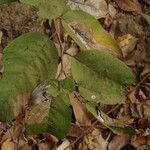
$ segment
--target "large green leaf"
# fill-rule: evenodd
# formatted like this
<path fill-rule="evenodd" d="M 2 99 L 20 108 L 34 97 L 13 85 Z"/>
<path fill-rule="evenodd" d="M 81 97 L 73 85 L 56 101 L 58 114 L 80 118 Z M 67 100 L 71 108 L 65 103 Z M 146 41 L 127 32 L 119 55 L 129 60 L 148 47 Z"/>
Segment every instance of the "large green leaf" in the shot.
<path fill-rule="evenodd" d="M 68 11 L 62 15 L 62 20 L 63 26 L 74 40 L 83 50 L 92 48 L 102 50 L 102 47 L 104 51 L 108 50 L 107 51 L 116 55 L 119 56 L 121 55 L 121 52 L 119 47 L 117 43 L 113 37 L 106 31 L 103 28 L 97 20 L 92 16 L 85 12 L 81 11 L 69 10 L 71 11 Z"/>
<path fill-rule="evenodd" d="M 77 83 L 79 87 L 80 94 L 86 99 L 90 101 L 99 102 L 101 102 L 105 104 L 111 104 L 122 103 L 125 101 L 126 97 L 125 86 L 128 85 L 132 84 L 134 82 L 133 75 L 130 69 L 121 61 L 110 54 L 103 52 L 102 52 L 95 50 L 91 50 L 89 51 L 84 51 L 77 54 L 75 58 L 73 58 L 71 66 L 72 74 L 74 79 Z"/>
<path fill-rule="evenodd" d="M 17 38 L 8 45 L 4 50 L 4 56 L 3 60 L 4 66 L 4 70 L 3 77 L 0 81 L 0 96 L 1 94 L 0 103 L 0 119 L 1 121 L 10 120 L 14 118 L 14 116 L 18 115 L 18 113 L 16 113 L 16 100 L 17 96 L 22 94 L 25 93 L 31 93 L 32 91 L 40 82 L 54 78 L 57 70 L 58 60 L 58 55 L 57 50 L 54 44 L 50 41 L 48 37 L 40 33 L 32 32 L 34 33 L 28 33 L 21 36 Z"/>
<path fill-rule="evenodd" d="M 0 0 L 0 4 L 8 3 L 18 1 L 16 0 Z"/>

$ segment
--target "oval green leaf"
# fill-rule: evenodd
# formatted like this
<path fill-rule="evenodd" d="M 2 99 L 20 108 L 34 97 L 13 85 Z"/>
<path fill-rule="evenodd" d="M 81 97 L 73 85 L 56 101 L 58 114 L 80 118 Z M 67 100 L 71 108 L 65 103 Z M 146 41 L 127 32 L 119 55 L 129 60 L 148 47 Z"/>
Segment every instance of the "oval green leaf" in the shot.
<path fill-rule="evenodd" d="M 126 95 L 125 86 L 131 84 L 135 81 L 134 80 L 132 72 L 123 62 L 109 54 L 105 52 L 101 52 L 96 50 L 91 50 L 89 51 L 84 51 L 77 54 L 75 58 L 72 59 L 71 69 L 74 80 L 75 80 L 79 87 L 79 91 L 82 96 L 86 99 L 90 101 L 99 102 L 106 104 L 111 104 L 122 103 L 126 100 Z"/>
<path fill-rule="evenodd" d="M 31 93 L 36 86 L 43 81 L 51 79 L 55 77 L 57 71 L 58 59 L 58 53 L 56 48 L 54 44 L 50 41 L 48 37 L 40 33 L 32 32 L 34 33 L 28 33 L 21 36 L 17 38 L 8 45 L 4 50 L 4 59 L 3 57 L 4 69 L 3 77 L 0 81 L 0 96 L 1 94 L 0 103 L 0 121 L 12 120 L 14 117 L 18 115 L 18 112 L 16 112 L 17 108 L 16 108 L 18 105 L 16 100 L 18 96 L 24 93 Z"/>
<path fill-rule="evenodd" d="M 106 31 L 103 28 L 100 24 L 94 17 L 87 13 L 82 11 L 72 10 L 71 10 L 63 14 L 62 17 L 62 22 L 63 26 L 69 34 L 74 40 L 83 50 L 88 49 L 96 49 L 108 51 L 108 52 L 118 56 L 119 57 L 121 57 L 121 51 L 115 39 Z"/>

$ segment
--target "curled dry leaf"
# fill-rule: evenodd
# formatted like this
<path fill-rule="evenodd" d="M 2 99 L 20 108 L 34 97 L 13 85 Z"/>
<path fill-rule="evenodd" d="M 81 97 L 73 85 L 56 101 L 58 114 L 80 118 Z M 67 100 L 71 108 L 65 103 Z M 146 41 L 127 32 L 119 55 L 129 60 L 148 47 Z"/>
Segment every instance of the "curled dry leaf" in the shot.
<path fill-rule="evenodd" d="M 124 35 L 120 37 L 118 37 L 119 44 L 120 46 L 124 57 L 128 56 L 129 53 L 133 51 L 137 43 L 138 39 L 131 35 L 131 34 L 128 34 Z"/>
<path fill-rule="evenodd" d="M 77 10 L 81 10 L 86 12 L 90 14 L 96 18 L 98 19 L 101 18 L 105 17 L 108 12 L 108 8 L 107 4 L 105 0 L 93 0 L 95 1 L 91 0 L 82 1 L 80 0 L 69 0 L 68 3 L 68 5 L 72 8 L 70 9 Z"/>
<path fill-rule="evenodd" d="M 148 142 L 146 142 L 146 138 L 144 137 L 138 136 L 140 137 L 136 137 L 136 139 L 132 140 L 131 139 L 131 144 L 136 148 L 142 145 L 144 145 Z"/>
<path fill-rule="evenodd" d="M 1 140 L 1 144 L 2 143 L 6 141 L 9 139 L 11 139 L 15 140 L 19 138 L 22 134 L 24 130 L 24 129 L 23 125 L 18 122 L 19 123 L 15 123 L 17 124 L 13 126 L 7 130 L 7 131 L 3 136 Z"/>
<path fill-rule="evenodd" d="M 137 150 L 150 150 L 150 145 L 142 145 L 138 147 Z"/>
<path fill-rule="evenodd" d="M 108 150 L 121 150 L 121 148 L 125 146 L 127 143 L 128 145 L 129 140 L 129 136 L 127 135 L 118 135 L 114 136 L 112 140 L 110 142 L 108 146 Z"/>
<path fill-rule="evenodd" d="M 144 109 L 144 115 L 147 120 L 148 118 L 149 125 L 150 123 L 150 102 L 148 101 L 147 100 L 143 107 Z"/>
<path fill-rule="evenodd" d="M 2 144 L 1 149 L 2 150 L 16 150 L 16 146 L 15 146 L 14 142 L 13 142 L 9 139 L 7 140 Z"/>
<path fill-rule="evenodd" d="M 109 4 L 108 5 L 108 10 L 111 17 L 114 18 L 116 16 L 117 12 L 117 11 L 113 5 Z"/>
<path fill-rule="evenodd" d="M 72 137 L 76 137 L 76 138 L 80 136 L 82 136 L 80 135 L 84 133 L 83 132 L 81 128 L 80 129 L 79 125 L 72 123 L 71 126 L 69 133 L 69 136 Z"/>
<path fill-rule="evenodd" d="M 91 124 L 90 116 L 83 104 L 78 100 L 74 94 L 75 93 L 71 93 L 69 96 L 71 101 L 71 104 L 73 108 L 74 113 L 76 120 L 76 122 L 80 124 L 81 125 L 83 125 L 90 126 Z"/>
<path fill-rule="evenodd" d="M 98 129 L 94 128 L 93 130 L 92 128 L 92 131 L 88 133 L 88 134 L 83 137 L 83 141 L 79 144 L 78 149 L 81 150 L 107 150 L 107 148 L 108 142 L 102 137 L 101 133 Z"/>
<path fill-rule="evenodd" d="M 149 6 L 150 4 L 150 0 L 144 0 L 144 2 L 148 4 Z"/>
<path fill-rule="evenodd" d="M 72 150 L 71 145 L 70 147 L 71 143 L 68 141 L 70 140 L 65 139 L 61 145 L 57 148 L 55 149 L 58 150 Z"/>
<path fill-rule="evenodd" d="M 41 150 L 50 150 L 51 148 L 51 144 L 47 142 L 39 142 L 38 145 L 38 149 Z"/>
<path fill-rule="evenodd" d="M 141 6 L 139 2 L 137 1 L 139 0 L 114 0 L 122 10 L 130 12 L 135 12 L 139 14 L 140 12 L 141 14 Z"/>
<path fill-rule="evenodd" d="M 57 75 L 56 75 L 59 80 L 62 80 L 66 78 L 65 76 L 70 77 L 71 75 L 71 62 L 72 56 L 75 56 L 77 54 L 78 50 L 76 47 L 72 47 L 70 48 L 69 48 L 63 56 L 62 58 L 62 62 L 59 64 L 58 68 Z"/>

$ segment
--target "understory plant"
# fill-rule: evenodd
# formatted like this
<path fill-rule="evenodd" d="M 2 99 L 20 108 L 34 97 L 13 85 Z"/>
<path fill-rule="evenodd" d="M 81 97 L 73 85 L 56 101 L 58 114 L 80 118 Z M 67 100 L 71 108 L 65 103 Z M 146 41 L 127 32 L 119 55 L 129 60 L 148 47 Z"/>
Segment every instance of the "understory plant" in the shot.
<path fill-rule="evenodd" d="M 3 51 L 4 55 L 3 58 L 4 70 L 2 79 L 0 81 L 0 121 L 11 121 L 20 114 L 23 113 L 25 105 L 28 106 L 25 112 L 25 123 L 27 134 L 38 134 L 44 132 L 48 132 L 60 138 L 64 138 L 68 133 L 72 120 L 72 110 L 69 95 L 71 92 L 76 91 L 84 98 L 85 102 L 84 104 L 88 111 L 97 119 L 115 133 L 119 134 L 122 133 L 126 133 L 132 136 L 135 132 L 130 126 L 123 124 L 119 124 L 116 120 L 109 117 L 97 108 L 98 103 L 111 105 L 124 103 L 126 99 L 127 87 L 128 86 L 134 83 L 134 78 L 132 72 L 128 66 L 121 60 L 122 56 L 121 50 L 116 40 L 106 31 L 103 28 L 100 24 L 94 17 L 83 11 L 71 10 L 67 4 L 67 0 L 59 0 L 55 1 L 51 0 L 20 0 L 21 3 L 34 6 L 38 9 L 38 14 L 40 17 L 54 21 L 59 19 L 64 30 L 69 34 L 72 39 L 80 48 L 80 52 L 76 55 L 72 56 L 71 65 L 71 73 L 72 75 L 62 80 L 57 80 L 56 75 L 60 58 L 62 59 L 63 54 L 65 50 L 61 48 L 62 46 L 55 43 L 42 33 L 34 32 L 27 33 L 20 36 L 13 40 Z M 0 4 L 7 2 L 7 0 L 0 0 Z"/>

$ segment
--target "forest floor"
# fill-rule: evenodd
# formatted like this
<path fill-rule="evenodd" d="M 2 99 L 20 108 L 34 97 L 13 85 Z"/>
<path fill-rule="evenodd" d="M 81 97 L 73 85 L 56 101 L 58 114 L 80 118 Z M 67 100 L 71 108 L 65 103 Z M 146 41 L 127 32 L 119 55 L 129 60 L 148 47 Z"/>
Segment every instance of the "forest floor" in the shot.
<path fill-rule="evenodd" d="M 89 120 L 85 116 L 84 121 L 85 125 L 81 126 L 80 124 L 73 123 L 71 127 L 69 135 L 63 141 L 47 133 L 35 136 L 26 136 L 22 119 L 9 123 L 0 123 L 0 144 L 2 150 L 47 150 L 54 149 L 63 150 L 63 147 L 67 147 L 67 145 L 72 145 L 65 150 L 108 150 L 132 150 L 136 149 L 141 150 L 150 150 L 150 1 L 136 0 L 107 0 L 107 5 L 110 10 L 106 14 L 98 19 L 104 28 L 117 39 L 120 41 L 120 45 L 124 56 L 124 61 L 133 71 L 136 79 L 136 83 L 129 87 L 126 103 L 122 105 L 108 106 L 103 106 L 103 111 L 113 118 L 121 118 L 136 130 L 136 135 L 130 139 L 127 135 L 123 134 L 119 135 L 114 134 L 108 129 L 99 123 L 93 124 L 91 119 L 91 125 L 87 127 L 85 122 Z M 35 8 L 15 2 L 15 3 L 0 5 L 0 68 L 1 76 L 3 71 L 2 64 L 2 60 L 1 60 L 4 47 L 15 38 L 24 33 L 36 31 L 44 33 L 51 37 L 51 31 L 52 25 L 50 21 L 41 19 L 37 16 Z M 69 37 L 65 42 L 71 43 L 71 39 Z M 76 46 L 72 47 L 68 47 L 68 49 L 76 49 Z M 83 116 L 88 114 L 83 111 Z M 54 42 L 58 39 L 53 38 Z"/>

